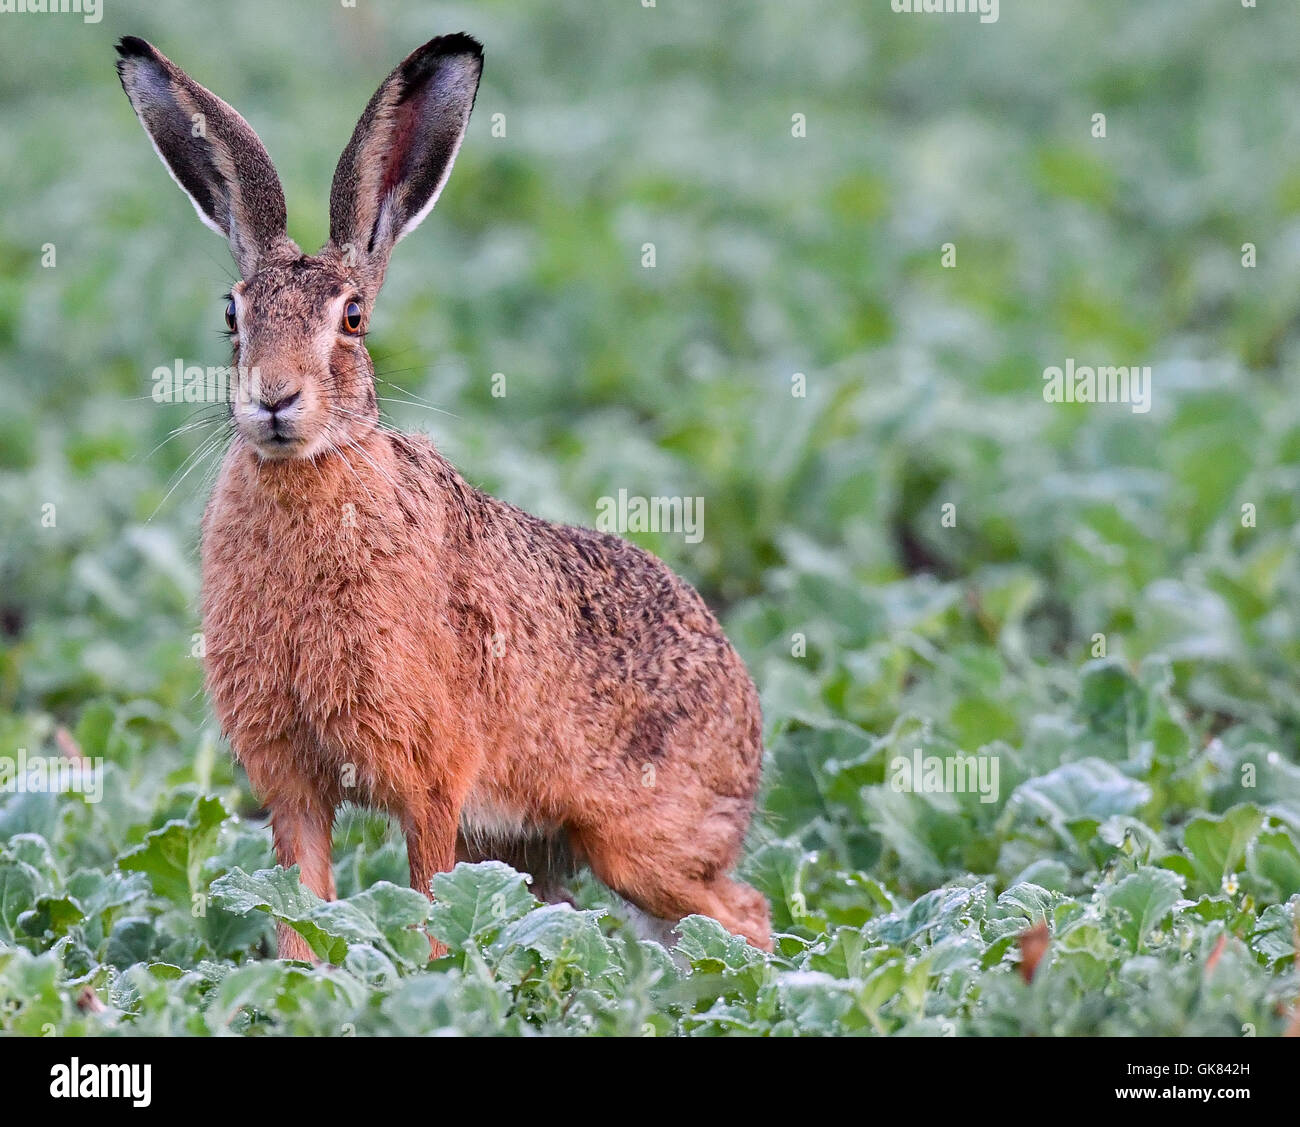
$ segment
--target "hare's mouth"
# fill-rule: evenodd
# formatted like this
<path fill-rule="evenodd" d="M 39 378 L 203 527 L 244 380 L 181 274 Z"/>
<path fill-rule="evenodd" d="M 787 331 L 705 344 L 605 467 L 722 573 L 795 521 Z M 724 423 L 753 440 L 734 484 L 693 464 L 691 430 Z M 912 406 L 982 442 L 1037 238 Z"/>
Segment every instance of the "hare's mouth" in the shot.
<path fill-rule="evenodd" d="M 237 417 L 237 423 L 243 436 L 258 454 L 265 459 L 277 460 L 309 456 L 313 428 L 297 393 L 269 404 L 255 399 L 242 405 Z"/>
<path fill-rule="evenodd" d="M 311 443 L 303 436 L 285 431 L 278 431 L 249 437 L 252 447 L 264 460 L 284 460 L 309 456 Z"/>
<path fill-rule="evenodd" d="M 246 422 L 239 429 L 247 442 L 261 458 L 271 460 L 281 460 L 308 456 L 310 443 L 309 438 L 299 427 L 253 422 Z"/>

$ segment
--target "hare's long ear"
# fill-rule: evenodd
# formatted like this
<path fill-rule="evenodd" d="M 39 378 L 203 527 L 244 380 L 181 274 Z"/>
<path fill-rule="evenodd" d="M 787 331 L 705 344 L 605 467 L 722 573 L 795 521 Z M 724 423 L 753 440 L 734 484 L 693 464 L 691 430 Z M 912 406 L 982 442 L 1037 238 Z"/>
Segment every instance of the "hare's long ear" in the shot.
<path fill-rule="evenodd" d="M 281 184 L 270 159 L 255 132 L 235 110 L 193 80 L 147 42 L 135 37 L 124 37 L 115 48 L 120 56 L 117 67 L 122 86 L 164 165 L 192 201 L 202 221 L 228 239 L 242 276 L 249 277 L 269 251 L 287 242 L 285 202 Z"/>
<path fill-rule="evenodd" d="M 447 179 L 464 136 L 480 80 L 483 62 L 482 46 L 469 35 L 457 34 L 433 39 L 407 57 L 385 80 L 368 104 L 338 164 L 332 184 L 330 208 L 331 241 L 344 258 L 366 275 L 373 292 L 379 289 L 392 247 L 421 221 L 435 203 Z"/>

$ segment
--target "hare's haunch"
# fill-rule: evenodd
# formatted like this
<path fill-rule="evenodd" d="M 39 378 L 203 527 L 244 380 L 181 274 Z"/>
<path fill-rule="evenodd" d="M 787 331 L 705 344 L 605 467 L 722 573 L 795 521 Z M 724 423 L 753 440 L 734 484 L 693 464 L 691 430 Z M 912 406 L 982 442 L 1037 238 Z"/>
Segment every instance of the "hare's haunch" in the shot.
<path fill-rule="evenodd" d="M 239 115 L 140 38 L 118 45 L 121 84 L 161 157 L 204 221 L 228 238 L 241 274 L 226 308 L 240 388 L 231 407 L 235 432 L 203 521 L 203 622 L 208 686 L 218 716 L 259 797 L 271 812 L 277 857 L 321 897 L 332 898 L 331 831 L 337 805 L 350 800 L 392 813 L 406 832 L 412 885 L 429 895 L 431 878 L 461 860 L 500 856 L 548 884 L 556 855 L 585 861 L 606 884 L 655 916 L 673 920 L 697 911 L 770 950 L 768 907 L 760 893 L 731 877 L 752 812 L 762 755 L 759 703 L 752 682 L 703 600 L 655 557 L 612 535 L 549 523 L 472 488 L 425 438 L 381 429 L 365 331 L 393 246 L 429 212 L 447 180 L 470 116 L 482 68 L 482 47 L 467 35 L 436 38 L 401 62 L 370 100 L 341 158 L 331 192 L 331 238 L 317 255 L 306 255 L 287 237 L 283 189 L 261 142 Z M 297 932 L 280 933 L 282 956 L 309 957 Z"/>

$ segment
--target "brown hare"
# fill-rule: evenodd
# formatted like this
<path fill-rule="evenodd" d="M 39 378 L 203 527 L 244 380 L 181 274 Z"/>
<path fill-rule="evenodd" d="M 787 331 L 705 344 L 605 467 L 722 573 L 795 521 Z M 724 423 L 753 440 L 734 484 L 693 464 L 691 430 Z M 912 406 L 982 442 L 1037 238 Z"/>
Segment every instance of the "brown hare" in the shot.
<path fill-rule="evenodd" d="M 537 860 L 558 851 L 588 864 L 603 882 L 653 916 L 671 920 L 704 913 L 759 947 L 771 949 L 768 906 L 758 891 L 731 878 L 752 812 L 762 756 L 759 700 L 751 680 L 702 598 L 654 556 L 610 534 L 549 523 L 472 488 L 424 437 L 381 428 L 366 331 L 393 246 L 425 217 L 443 189 L 466 130 L 483 66 L 480 43 L 460 34 L 432 39 L 395 68 L 368 103 L 337 166 L 330 197 L 330 239 L 317 255 L 304 254 L 287 235 L 283 188 L 261 142 L 241 116 L 140 38 L 118 44 L 120 82 L 159 155 L 207 225 L 227 237 L 241 276 L 225 309 L 240 386 L 232 401 L 233 434 L 201 527 L 207 685 L 220 723 L 272 821 L 276 856 L 322 898 L 334 896 L 330 836 L 337 806 L 348 800 L 388 812 L 405 831 L 412 886 L 430 895 L 432 877 L 462 860 L 500 857 L 545 879 Z M 280 929 L 280 956 L 305 960 L 310 952 L 295 931 Z"/>

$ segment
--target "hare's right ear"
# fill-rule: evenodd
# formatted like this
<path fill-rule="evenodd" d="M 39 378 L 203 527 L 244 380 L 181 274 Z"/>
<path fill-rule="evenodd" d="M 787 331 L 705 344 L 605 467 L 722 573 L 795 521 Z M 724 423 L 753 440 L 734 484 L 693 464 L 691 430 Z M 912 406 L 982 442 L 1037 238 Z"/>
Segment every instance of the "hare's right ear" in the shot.
<path fill-rule="evenodd" d="M 251 276 L 271 250 L 287 243 L 285 202 L 281 184 L 270 159 L 255 132 L 235 110 L 193 80 L 147 42 L 134 36 L 119 41 L 117 70 L 124 89 L 164 165 L 191 200 L 204 223 L 228 239 L 242 276 Z"/>
<path fill-rule="evenodd" d="M 421 221 L 435 203 L 447 179 L 464 136 L 476 96 L 483 65 L 482 45 L 466 34 L 437 37 L 413 52 L 388 76 L 371 99 L 339 161 L 330 192 L 330 242 L 374 292 L 379 289 L 392 247 Z"/>

